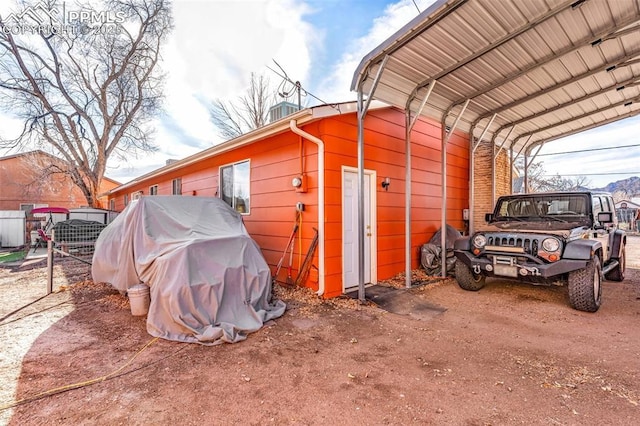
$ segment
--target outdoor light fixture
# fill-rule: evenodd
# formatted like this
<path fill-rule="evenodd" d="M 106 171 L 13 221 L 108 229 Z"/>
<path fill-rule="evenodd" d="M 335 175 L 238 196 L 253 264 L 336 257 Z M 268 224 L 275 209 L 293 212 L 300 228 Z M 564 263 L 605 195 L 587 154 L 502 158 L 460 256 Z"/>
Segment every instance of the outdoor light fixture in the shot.
<path fill-rule="evenodd" d="M 381 184 L 381 186 L 386 190 L 384 191 L 388 191 L 388 188 L 390 184 L 390 179 L 389 177 L 385 177 L 385 178 Z"/>

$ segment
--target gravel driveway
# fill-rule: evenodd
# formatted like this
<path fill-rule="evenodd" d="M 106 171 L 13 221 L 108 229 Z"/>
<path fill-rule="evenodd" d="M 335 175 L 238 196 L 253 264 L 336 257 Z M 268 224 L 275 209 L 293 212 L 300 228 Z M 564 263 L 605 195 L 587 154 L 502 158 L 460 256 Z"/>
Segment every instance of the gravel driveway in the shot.
<path fill-rule="evenodd" d="M 146 332 L 144 318 L 130 316 L 128 301 L 105 285 L 89 281 L 86 267 L 70 262 L 56 265 L 55 293 L 45 297 L 45 268 L 37 263 L 32 269 L 0 268 L 0 384 L 0 424 L 23 425 L 60 424 L 196 424 L 276 424 L 280 425 L 335 424 L 437 424 L 470 425 L 507 424 L 564 425 L 638 424 L 640 409 L 640 237 L 629 236 L 627 277 L 622 283 L 604 282 L 602 309 L 592 314 L 570 309 L 565 287 L 545 287 L 492 280 L 479 292 L 463 292 L 453 280 L 440 281 L 411 290 L 416 298 L 442 308 L 442 312 L 425 321 L 390 313 L 373 305 L 361 306 L 349 299 L 322 301 L 307 291 L 277 289 L 289 307 L 284 316 L 237 344 L 208 347 L 153 339 Z"/>

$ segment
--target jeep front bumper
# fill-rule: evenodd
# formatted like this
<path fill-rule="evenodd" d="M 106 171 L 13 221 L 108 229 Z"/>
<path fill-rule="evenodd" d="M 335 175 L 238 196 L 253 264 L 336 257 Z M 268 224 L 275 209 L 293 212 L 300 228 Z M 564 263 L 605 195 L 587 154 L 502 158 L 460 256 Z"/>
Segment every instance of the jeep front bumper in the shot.
<path fill-rule="evenodd" d="M 530 277 L 550 278 L 587 267 L 587 260 L 582 260 L 562 259 L 553 263 L 540 263 L 526 262 L 513 255 L 502 253 L 490 253 L 485 252 L 482 257 L 477 257 L 467 251 L 455 250 L 454 253 L 458 261 L 462 262 L 470 268 L 475 274 L 489 276 L 493 276 L 509 278 Z"/>

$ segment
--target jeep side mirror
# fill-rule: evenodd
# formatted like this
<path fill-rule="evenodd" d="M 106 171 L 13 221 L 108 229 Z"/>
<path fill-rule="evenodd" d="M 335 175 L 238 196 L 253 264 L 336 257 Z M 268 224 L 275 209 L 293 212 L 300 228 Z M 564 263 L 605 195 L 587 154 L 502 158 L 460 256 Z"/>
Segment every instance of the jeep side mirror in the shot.
<path fill-rule="evenodd" d="M 491 213 L 486 213 L 485 216 L 485 221 L 488 223 L 492 221 L 493 219 L 493 214 Z"/>
<path fill-rule="evenodd" d="M 613 223 L 613 216 L 612 212 L 599 212 L 597 215 L 597 221 L 601 224 L 609 223 Z"/>

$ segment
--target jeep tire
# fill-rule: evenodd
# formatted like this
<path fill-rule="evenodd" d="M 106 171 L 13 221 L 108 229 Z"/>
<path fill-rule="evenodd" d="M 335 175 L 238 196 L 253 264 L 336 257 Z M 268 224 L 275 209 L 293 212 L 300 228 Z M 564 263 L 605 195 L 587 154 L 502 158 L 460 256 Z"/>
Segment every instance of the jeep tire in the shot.
<path fill-rule="evenodd" d="M 457 260 L 455 268 L 455 274 L 456 280 L 458 284 L 462 289 L 470 291 L 477 291 L 484 287 L 485 283 L 485 276 L 480 274 L 473 273 L 471 269 L 461 261 Z"/>
<path fill-rule="evenodd" d="M 626 265 L 626 261 L 625 246 L 623 245 L 619 258 L 614 259 L 618 261 L 618 266 L 609 272 L 605 277 L 607 280 L 616 281 L 620 282 L 624 280 L 624 277 Z"/>
<path fill-rule="evenodd" d="M 571 306 L 578 310 L 589 312 L 596 312 L 599 308 L 601 303 L 602 285 L 602 267 L 598 256 L 594 255 L 588 263 L 585 268 L 575 271 L 569 273 L 568 284 L 569 301 Z"/>

